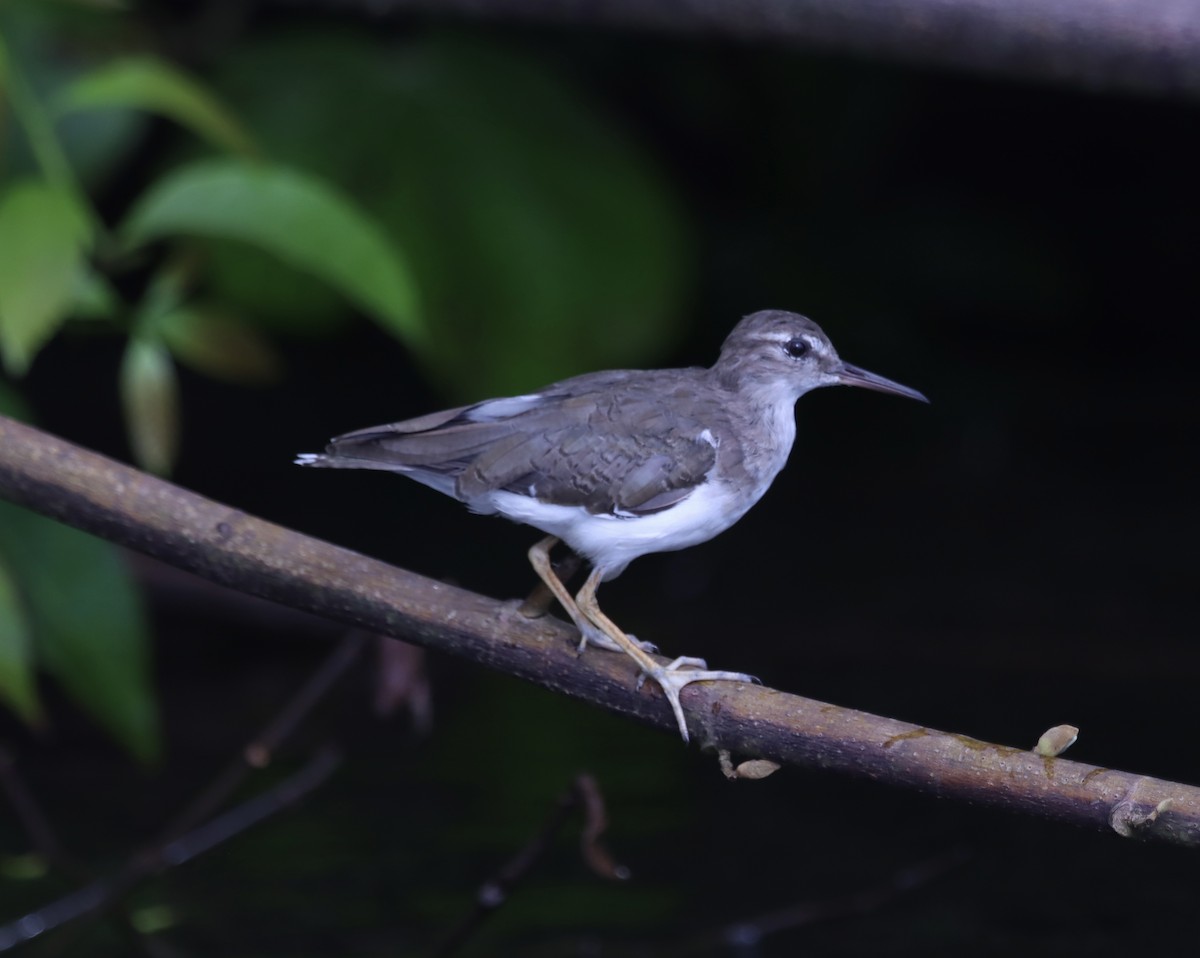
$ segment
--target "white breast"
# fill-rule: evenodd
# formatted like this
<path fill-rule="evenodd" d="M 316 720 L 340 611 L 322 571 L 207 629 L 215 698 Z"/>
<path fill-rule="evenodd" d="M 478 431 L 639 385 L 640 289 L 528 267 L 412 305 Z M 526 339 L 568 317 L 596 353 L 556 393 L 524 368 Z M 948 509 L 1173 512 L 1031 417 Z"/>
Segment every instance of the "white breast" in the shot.
<path fill-rule="evenodd" d="M 683 549 L 710 539 L 732 526 L 760 497 L 766 486 L 752 499 L 736 497 L 726 485 L 710 481 L 700 486 L 682 502 L 664 511 L 645 516 L 625 518 L 589 514 L 583 507 L 547 504 L 528 497 L 501 491 L 490 494 L 490 504 L 501 514 L 512 520 L 524 523 L 556 536 L 596 566 L 606 570 L 605 578 L 610 579 L 619 574 L 631 560 L 645 554 Z"/>
<path fill-rule="evenodd" d="M 753 442 L 739 441 L 734 443 L 733 448 L 718 447 L 718 465 L 724 467 L 724 475 L 728 478 L 735 475 L 748 501 L 738 514 L 738 518 L 761 498 L 787 462 L 796 434 L 794 399 L 789 393 L 774 390 L 763 397 L 764 401 L 751 407 L 753 413 L 737 424 L 736 435 L 755 437 Z"/>

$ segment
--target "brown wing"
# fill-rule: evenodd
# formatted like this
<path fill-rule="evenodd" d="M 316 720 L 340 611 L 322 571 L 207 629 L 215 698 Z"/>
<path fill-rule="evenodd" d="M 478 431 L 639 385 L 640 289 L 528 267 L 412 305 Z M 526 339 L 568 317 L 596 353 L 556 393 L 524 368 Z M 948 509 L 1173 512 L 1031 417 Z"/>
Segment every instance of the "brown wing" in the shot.
<path fill-rule="evenodd" d="M 581 506 L 594 514 L 639 515 L 661 510 L 683 499 L 705 479 L 717 460 L 714 445 L 701 437 L 705 430 L 699 422 L 673 415 L 666 408 L 658 377 L 649 375 L 634 382 L 623 381 L 618 388 L 562 397 L 544 410 L 531 411 L 510 421 L 518 429 L 477 456 L 459 478 L 459 490 L 466 498 L 497 489 L 532 496 L 544 502 Z"/>
<path fill-rule="evenodd" d="M 490 491 L 503 490 L 557 504 L 582 506 L 592 513 L 633 516 L 659 511 L 687 497 L 715 465 L 716 451 L 701 422 L 669 412 L 664 389 L 689 391 L 686 375 L 681 385 L 678 374 L 702 372 L 677 370 L 670 380 L 655 373 L 615 372 L 579 377 L 526 396 L 499 399 L 347 434 L 332 441 L 326 452 L 327 464 L 398 471 L 469 503 L 481 501 Z M 689 408 L 688 397 L 676 395 L 670 409 Z"/>

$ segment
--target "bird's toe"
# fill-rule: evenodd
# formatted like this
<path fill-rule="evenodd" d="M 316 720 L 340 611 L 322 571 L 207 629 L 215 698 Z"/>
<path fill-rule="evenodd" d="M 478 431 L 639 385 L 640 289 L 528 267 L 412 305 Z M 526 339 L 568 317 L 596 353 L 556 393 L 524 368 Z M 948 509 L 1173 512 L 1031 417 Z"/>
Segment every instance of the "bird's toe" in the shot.
<path fill-rule="evenodd" d="M 636 636 L 629 634 L 626 636 L 641 650 L 649 654 L 655 654 L 659 651 L 658 646 L 651 642 L 639 640 Z"/>
<path fill-rule="evenodd" d="M 661 688 L 670 705 L 685 743 L 689 741 L 685 718 L 680 699 L 680 692 L 686 685 L 700 681 L 732 681 L 751 684 L 758 682 L 754 677 L 743 673 L 719 670 L 707 670 L 703 660 L 689 657 L 679 657 L 666 666 L 658 667 L 640 676 L 638 685 L 639 689 L 646 677 L 653 679 Z M 686 669 L 680 666 L 694 666 Z"/>

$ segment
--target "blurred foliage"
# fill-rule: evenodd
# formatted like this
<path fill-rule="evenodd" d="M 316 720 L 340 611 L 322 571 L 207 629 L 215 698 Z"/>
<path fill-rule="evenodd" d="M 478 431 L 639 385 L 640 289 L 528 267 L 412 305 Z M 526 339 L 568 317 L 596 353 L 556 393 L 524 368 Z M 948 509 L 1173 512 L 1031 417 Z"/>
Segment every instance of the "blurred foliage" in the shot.
<path fill-rule="evenodd" d="M 247 365 L 238 352 L 253 337 L 229 332 L 242 323 L 233 311 L 198 307 L 207 269 L 194 256 L 186 274 L 177 267 L 194 233 L 236 238 L 319 278 L 413 345 L 422 338 L 415 286 L 399 249 L 360 211 L 330 186 L 285 167 L 247 161 L 257 153 L 251 134 L 200 82 L 167 62 L 142 54 L 101 59 L 101 50 L 81 69 L 77 50 L 68 59 L 54 30 L 53 6 L 22 3 L 6 8 L 0 34 L 5 93 L 13 116 L 4 141 L 15 140 L 12 167 L 22 173 L 0 178 L 0 349 L 9 375 L 23 375 L 39 350 L 69 318 L 88 318 L 91 326 L 131 337 L 120 374 L 120 389 L 133 451 L 143 467 L 169 472 L 181 437 L 172 350 L 182 342 L 205 342 L 204 366 L 236 376 Z M 110 232 L 98 213 L 104 183 L 84 194 L 75 167 L 87 165 L 87 156 L 73 157 L 71 141 L 59 138 L 59 122 L 84 113 L 123 126 L 122 115 L 132 110 L 164 117 L 239 161 L 196 160 L 170 163 L 161 177 L 133 196 L 116 198 L 125 224 Z M 163 338 L 154 321 L 168 313 L 155 293 L 170 285 L 174 309 L 189 307 L 189 337 Z M 129 138 L 111 170 L 144 163 L 141 139 Z M 40 83 L 25 75 L 24 63 L 39 63 Z M 256 355 L 268 351 L 264 341 L 255 340 Z M 146 246 L 166 243 L 167 256 Z M 45 63 L 63 62 L 60 70 L 47 70 Z"/>
<path fill-rule="evenodd" d="M 275 257 L 279 262 L 303 271 L 339 290 L 401 338 L 415 343 L 423 334 L 417 318 L 416 292 L 409 271 L 385 236 L 347 201 L 317 179 L 283 167 L 219 159 L 188 164 L 165 176 L 139 200 L 120 230 L 129 249 L 162 237 L 183 234 L 241 240 Z"/>
<path fill-rule="evenodd" d="M 528 57 L 479 40 L 423 34 L 394 49 L 365 33 L 295 30 L 234 51 L 215 68 L 214 83 L 239 109 L 270 155 L 286 157 L 341 185 L 373 213 L 409 256 L 429 321 L 431 349 L 423 356 L 447 389 L 467 400 L 529 388 L 553 377 L 637 362 L 667 346 L 678 328 L 689 258 L 680 212 L 667 185 L 644 154 L 586 98 Z M 303 290 L 254 251 L 218 250 L 215 265 L 219 289 L 283 323 L 294 322 L 298 309 L 316 325 L 328 322 L 326 305 Z"/>
<path fill-rule="evenodd" d="M 0 555 L 0 698 L 22 718 L 32 724 L 40 724 L 42 716 L 34 679 L 32 630 L 27 611 L 15 581 L 3 562 L 3 555 Z"/>
<path fill-rule="evenodd" d="M 369 33 L 295 31 L 238 38 L 203 78 L 152 52 L 155 22 L 146 13 L 101 6 L 14 0 L 0 8 L 0 359 L 9 378 L 18 380 L 68 322 L 80 333 L 124 337 L 123 359 L 113 373 L 133 457 L 147 470 L 170 473 L 183 440 L 178 362 L 204 375 L 251 384 L 274 384 L 284 373 L 273 335 L 335 335 L 355 308 L 413 351 L 446 390 L 470 398 L 521 389 L 588 368 L 631 364 L 668 345 L 679 317 L 689 259 L 680 212 L 652 163 L 602 111 L 554 71 L 495 44 L 422 34 L 391 48 Z M 129 580 L 112 549 L 44 520 L 4 506 L 0 534 L 0 699 L 29 722 L 43 720 L 33 670 L 43 667 L 133 753 L 146 760 L 158 750 L 143 624 Z"/>
<path fill-rule="evenodd" d="M 152 762 L 160 751 L 160 737 L 150 675 L 148 631 L 140 597 L 116 549 L 86 534 L 5 503 L 0 503 L 0 548 L 27 615 L 36 661 L 61 684 L 67 693 L 140 761 Z"/>
<path fill-rule="evenodd" d="M 11 375 L 23 375 L 36 353 L 53 334 L 72 306 L 73 290 L 85 267 L 85 248 L 90 239 L 88 225 L 67 189 L 45 181 L 22 179 L 10 184 L 0 200 L 0 345 L 6 369 Z"/>
<path fill-rule="evenodd" d="M 46 723 L 34 676 L 39 666 L 54 677 L 69 696 L 139 760 L 151 763 L 160 753 L 160 732 L 150 670 L 149 634 L 139 595 L 118 549 L 88 535 L 0 500 L 0 700 L 28 722 L 40 725 Z M 19 401 L 0 382 L 0 414 L 27 419 Z"/>
<path fill-rule="evenodd" d="M 251 157 L 257 155 L 257 149 L 249 135 L 208 91 L 166 64 L 149 57 L 128 57 L 91 72 L 66 86 L 55 101 L 56 112 L 60 117 L 103 108 L 140 110 L 170 118 L 205 139 L 218 149 Z"/>

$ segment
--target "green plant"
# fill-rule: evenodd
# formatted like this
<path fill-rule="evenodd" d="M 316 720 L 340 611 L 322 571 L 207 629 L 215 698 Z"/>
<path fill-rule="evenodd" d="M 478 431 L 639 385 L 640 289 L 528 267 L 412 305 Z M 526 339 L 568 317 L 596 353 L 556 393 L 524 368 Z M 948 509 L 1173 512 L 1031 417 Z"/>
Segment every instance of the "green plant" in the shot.
<path fill-rule="evenodd" d="M 170 472 L 183 435 L 177 364 L 240 383 L 270 384 L 284 372 L 273 336 L 331 336 L 353 308 L 394 336 L 447 391 L 478 398 L 594 367 L 634 362 L 667 344 L 679 315 L 688 259 L 680 213 L 650 161 L 599 109 L 552 71 L 495 43 L 433 35 L 413 37 L 397 50 L 359 32 L 295 30 L 266 38 L 238 37 L 204 80 L 147 51 L 150 26 L 135 15 L 76 4 L 14 0 L 0 11 L 0 360 L 10 380 L 20 379 L 62 328 L 124 338 L 117 389 L 134 458 L 152 472 Z M 33 674 L 40 665 L 132 752 L 147 761 L 159 750 L 144 615 L 118 553 L 49 522 L 0 505 L 0 700 L 30 723 L 44 720 Z M 22 405 L 11 384 L 2 397 L 10 415 Z M 153 122 L 168 135 L 146 139 Z"/>

